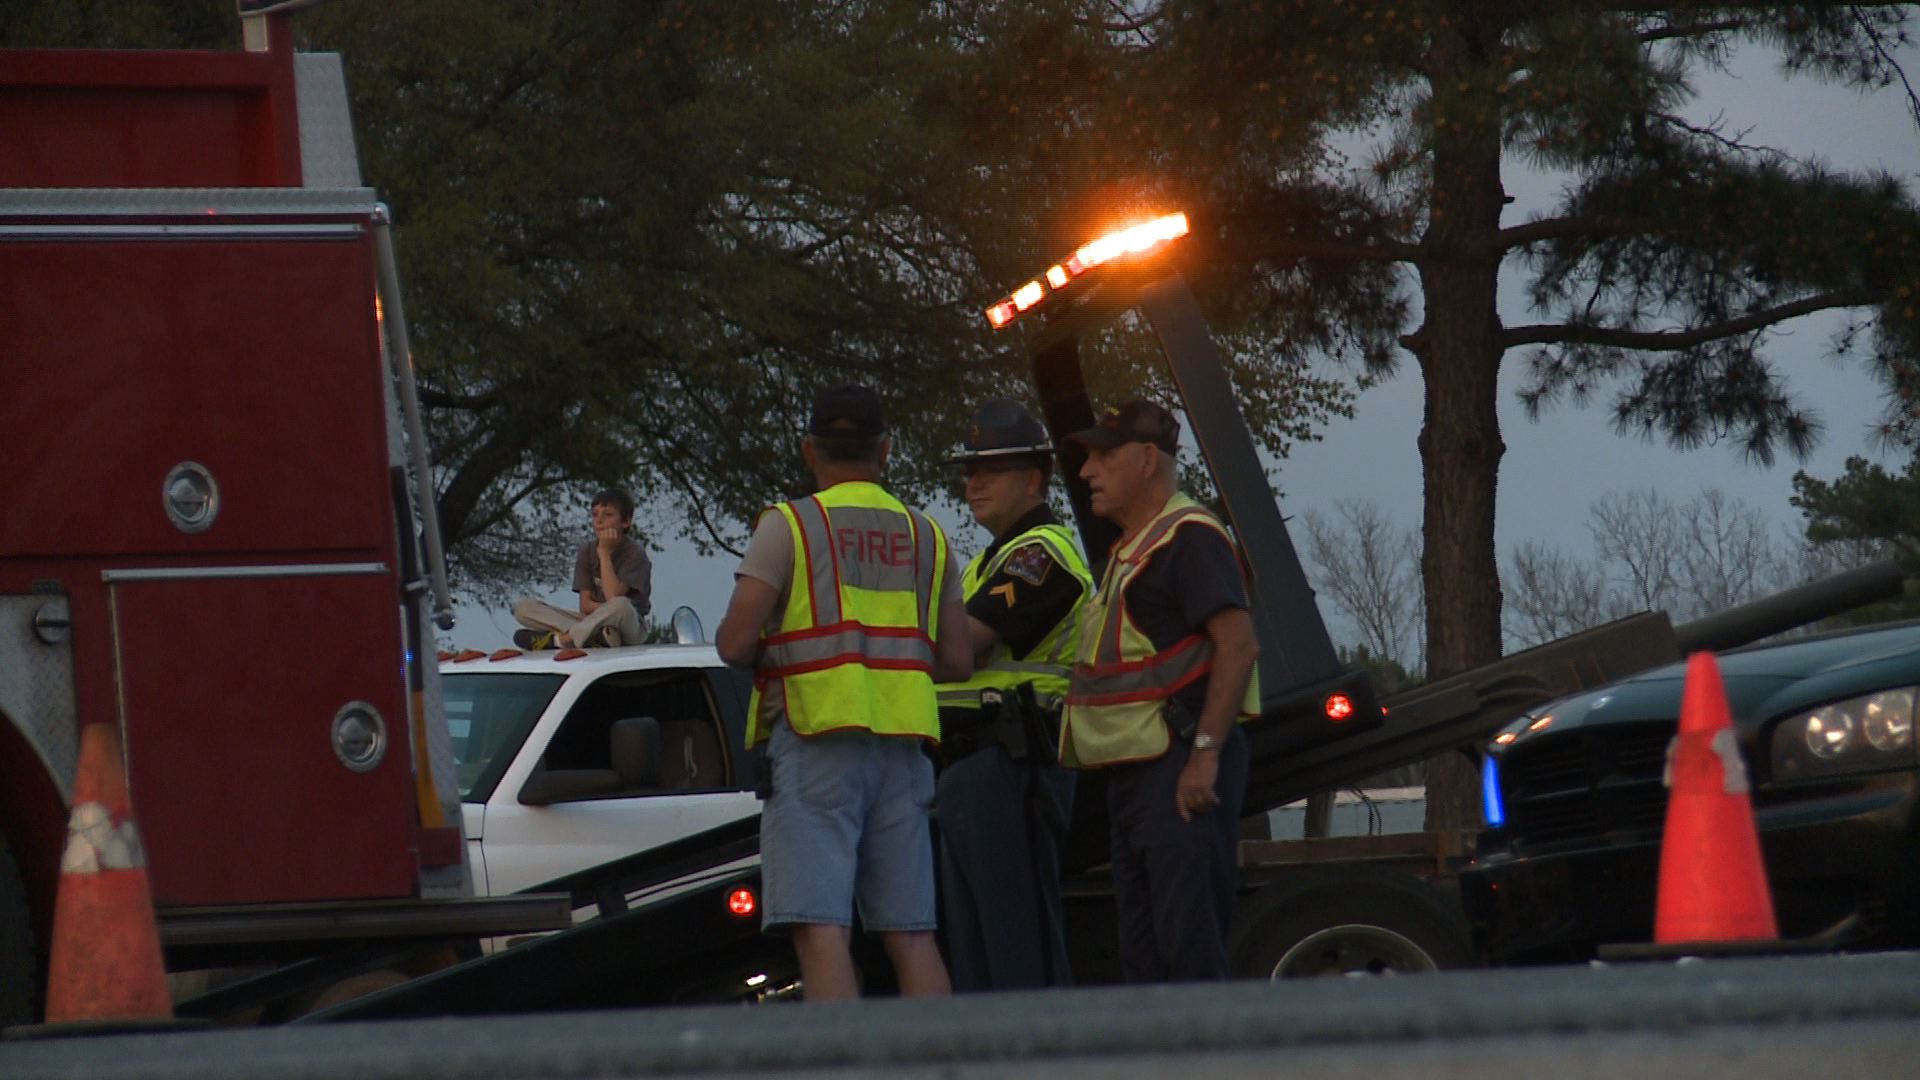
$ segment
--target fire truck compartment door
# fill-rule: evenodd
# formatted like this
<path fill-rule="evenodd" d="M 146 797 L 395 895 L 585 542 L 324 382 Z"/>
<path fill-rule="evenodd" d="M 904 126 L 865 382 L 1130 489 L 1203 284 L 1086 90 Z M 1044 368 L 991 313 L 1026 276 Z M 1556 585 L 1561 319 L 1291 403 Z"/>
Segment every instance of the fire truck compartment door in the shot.
<path fill-rule="evenodd" d="M 0 553 L 66 558 L 131 553 L 194 555 L 213 552 L 391 551 L 393 540 L 383 370 L 375 312 L 372 240 L 354 221 L 282 224 L 127 226 L 0 226 L 0 419 L 5 421 L 8 469 L 0 470 L 0 501 L 19 512 L 0 513 Z M 217 485 L 218 515 L 201 531 L 184 531 L 169 519 L 166 494 L 174 468 L 196 465 Z"/>
<path fill-rule="evenodd" d="M 375 563 L 109 572 L 114 638 L 134 811 L 148 850 L 156 903 L 178 905 L 410 896 L 416 881 L 412 762 L 396 589 L 390 570 Z M 384 751 L 364 772 L 348 766 L 336 749 L 333 729 L 342 709 L 369 706 L 384 732 Z"/>

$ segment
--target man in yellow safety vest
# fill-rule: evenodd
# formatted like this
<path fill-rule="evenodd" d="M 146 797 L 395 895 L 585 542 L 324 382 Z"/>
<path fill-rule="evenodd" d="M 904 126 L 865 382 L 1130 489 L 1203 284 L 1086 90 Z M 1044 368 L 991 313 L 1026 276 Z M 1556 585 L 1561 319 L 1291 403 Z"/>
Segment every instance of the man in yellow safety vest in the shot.
<path fill-rule="evenodd" d="M 1258 692 L 1253 679 L 1258 647 L 1237 552 L 1221 521 L 1176 489 L 1177 420 L 1155 403 L 1135 400 L 1105 411 L 1094 426 L 1070 437 L 1089 450 L 1081 475 L 1088 481 L 1092 511 L 1118 524 L 1123 534 L 1111 551 L 1097 596 L 1085 606 L 1063 724 L 1061 757 L 1068 765 L 1105 770 L 1122 972 L 1129 982 L 1226 979 L 1226 936 L 1236 888 L 1238 824 L 1247 781 L 1247 746 L 1235 720 L 1258 714 Z"/>
<path fill-rule="evenodd" d="M 960 991 L 1069 985 L 1058 863 L 1071 813 L 1074 775 L 1056 764 L 1057 716 L 1066 694 L 1083 598 L 1092 590 L 1091 574 L 1070 532 L 1056 519 L 1045 501 L 1054 450 L 1043 425 L 1015 400 L 996 399 L 977 410 L 962 448 L 947 460 L 966 469 L 965 496 L 976 519 L 994 539 L 965 569 L 963 587 L 977 669 L 967 682 L 939 685 L 943 764 L 935 790 L 943 922 L 955 988 Z"/>
<path fill-rule="evenodd" d="M 971 672 L 971 651 L 956 564 L 938 525 L 889 494 L 879 483 L 891 447 L 879 397 L 867 387 L 840 385 L 817 395 L 802 452 L 819 490 L 763 512 L 739 568 L 729 608 L 716 634 L 716 647 L 726 663 L 755 669 L 748 745 L 766 744 L 772 778 L 762 812 L 763 926 L 791 926 L 806 997 L 817 1002 L 858 996 L 849 931 L 856 905 L 864 928 L 880 935 L 905 995 L 943 994 L 951 987 L 937 944 L 934 872 L 928 817 L 935 782 L 923 746 L 939 741 L 935 680 L 963 679 Z"/>

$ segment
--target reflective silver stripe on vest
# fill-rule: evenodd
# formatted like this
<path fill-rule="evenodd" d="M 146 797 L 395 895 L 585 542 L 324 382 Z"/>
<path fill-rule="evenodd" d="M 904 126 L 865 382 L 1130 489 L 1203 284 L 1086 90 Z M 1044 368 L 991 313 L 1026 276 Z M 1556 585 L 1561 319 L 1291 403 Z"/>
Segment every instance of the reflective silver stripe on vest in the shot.
<path fill-rule="evenodd" d="M 840 592 L 835 576 L 828 522 L 824 508 L 816 498 L 808 497 L 790 503 L 802 533 L 803 547 L 801 558 L 806 564 L 811 584 L 812 621 L 816 625 L 831 625 L 842 621 Z"/>
<path fill-rule="evenodd" d="M 931 632 L 936 603 L 932 593 L 938 551 L 933 524 L 920 513 L 858 507 L 835 507 L 829 512 L 815 497 L 791 502 L 805 545 L 802 554 L 812 586 L 813 623 L 820 627 L 844 621 L 839 589 L 841 585 L 879 591 L 916 592 L 920 629 Z"/>
<path fill-rule="evenodd" d="M 875 591 L 907 591 L 915 588 L 918 550 L 915 541 L 913 520 L 897 512 L 869 508 L 835 507 L 828 512 L 835 544 L 834 552 L 843 585 Z"/>
<path fill-rule="evenodd" d="M 915 542 L 915 586 L 919 603 L 919 626 L 930 638 L 934 627 L 939 597 L 934 595 L 934 583 L 939 554 L 935 528 L 929 519 L 916 511 L 908 510 L 908 514 L 913 529 Z"/>
<path fill-rule="evenodd" d="M 1123 659 L 1119 654 L 1119 637 L 1125 605 L 1124 590 L 1138 566 L 1130 559 L 1117 559 L 1111 559 L 1101 588 L 1107 607 L 1095 648 L 1095 656 L 1102 664 L 1119 662 Z M 1133 548 L 1136 553 L 1149 551 L 1177 526 L 1195 516 L 1211 516 L 1202 507 L 1184 507 L 1158 520 Z"/>
<path fill-rule="evenodd" d="M 878 666 L 922 665 L 930 669 L 933 661 L 933 648 L 925 637 L 910 630 L 902 634 L 872 634 L 855 623 L 832 633 L 814 634 L 783 641 L 769 640 L 763 649 L 760 670 L 764 675 L 775 677 L 791 669 L 827 666 L 836 659 L 855 658 L 878 662 Z"/>
<path fill-rule="evenodd" d="M 1061 633 L 1057 625 L 1050 633 L 1056 635 L 1055 648 L 1046 673 L 1059 675 L 1064 678 L 1069 675 L 1077 646 L 1074 633 Z M 1078 579 L 1068 568 L 1071 564 L 1058 546 L 1062 543 L 1070 543 L 1048 533 L 1048 525 L 1034 531 L 1043 545 L 1047 547 L 1052 558 L 1060 565 L 1061 569 Z M 1066 618 L 1070 622 L 1078 619 L 1078 612 L 1070 610 Z M 1088 586 L 1081 585 L 1083 600 Z"/>
<path fill-rule="evenodd" d="M 1143 666 L 1119 671 L 1107 670 L 1108 665 L 1083 665 L 1075 669 L 1070 697 L 1076 701 L 1117 694 L 1136 694 L 1142 697 L 1165 697 L 1185 679 L 1210 664 L 1214 654 L 1213 642 L 1203 635 L 1198 635 L 1198 643 L 1159 652 Z"/>

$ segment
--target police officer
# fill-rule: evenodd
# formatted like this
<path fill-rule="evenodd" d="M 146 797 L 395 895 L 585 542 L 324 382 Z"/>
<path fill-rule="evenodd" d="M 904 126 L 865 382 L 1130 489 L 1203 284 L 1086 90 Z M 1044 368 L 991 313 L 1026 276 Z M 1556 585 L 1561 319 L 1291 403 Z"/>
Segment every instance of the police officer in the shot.
<path fill-rule="evenodd" d="M 977 668 L 970 680 L 939 686 L 943 763 L 934 800 L 940 840 L 941 898 L 955 990 L 1016 989 L 1069 983 L 1062 922 L 1058 858 L 1072 808 L 1073 776 L 1056 763 L 1057 711 L 1066 693 L 1068 669 L 1076 650 L 1079 609 L 1093 584 L 1085 559 L 1045 502 L 1053 450 L 1043 426 L 1015 401 L 997 398 L 978 409 L 961 450 L 947 460 L 966 469 L 966 499 L 975 517 L 995 538 L 965 569 L 961 579 Z"/>

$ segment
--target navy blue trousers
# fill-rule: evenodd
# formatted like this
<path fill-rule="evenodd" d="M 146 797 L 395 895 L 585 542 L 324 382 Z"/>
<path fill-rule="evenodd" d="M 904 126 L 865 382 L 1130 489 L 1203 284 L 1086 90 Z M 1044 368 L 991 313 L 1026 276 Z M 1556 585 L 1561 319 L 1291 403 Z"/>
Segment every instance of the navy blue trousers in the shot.
<path fill-rule="evenodd" d="M 1060 851 L 1070 814 L 1075 777 L 1064 768 L 1034 768 L 1024 761 L 1016 762 L 999 746 L 989 746 L 947 766 L 938 777 L 935 798 L 943 924 L 953 984 L 957 991 L 1001 990 L 1071 985 L 1064 935 L 1059 868 Z M 1039 801 L 1029 808 L 1030 783 Z"/>
<path fill-rule="evenodd" d="M 1128 982 L 1225 980 L 1229 975 L 1226 941 L 1237 887 L 1237 843 L 1247 781 L 1248 753 L 1245 737 L 1236 727 L 1220 749 L 1216 786 L 1219 803 L 1212 811 L 1182 822 L 1175 803 L 1178 778 L 1192 751 L 1178 738 L 1160 759 L 1107 769 L 1112 861 L 1122 974 Z"/>

